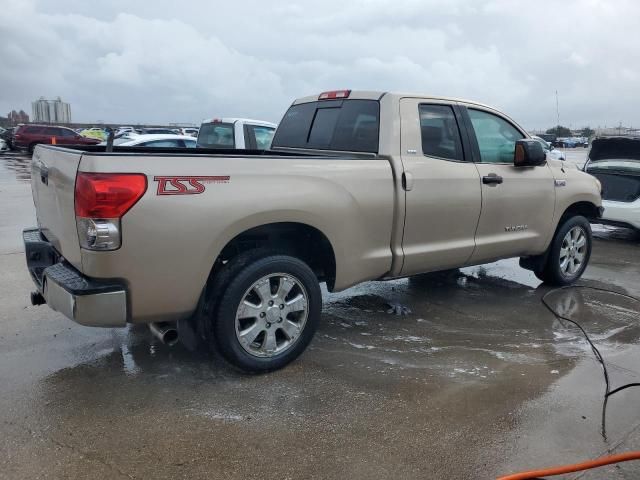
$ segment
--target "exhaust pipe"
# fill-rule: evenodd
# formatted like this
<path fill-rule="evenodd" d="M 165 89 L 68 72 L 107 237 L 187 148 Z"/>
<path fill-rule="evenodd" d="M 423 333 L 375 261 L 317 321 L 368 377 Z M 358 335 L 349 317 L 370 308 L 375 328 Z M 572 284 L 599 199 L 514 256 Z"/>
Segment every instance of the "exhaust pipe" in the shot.
<path fill-rule="evenodd" d="M 46 304 L 46 300 L 40 292 L 35 291 L 30 293 L 30 299 L 33 306 L 37 306 L 41 305 Z"/>
<path fill-rule="evenodd" d="M 150 323 L 149 326 L 151 333 L 163 343 L 169 346 L 173 346 L 178 342 L 179 338 L 177 327 L 177 323 L 163 322 L 157 322 L 153 323 Z"/>

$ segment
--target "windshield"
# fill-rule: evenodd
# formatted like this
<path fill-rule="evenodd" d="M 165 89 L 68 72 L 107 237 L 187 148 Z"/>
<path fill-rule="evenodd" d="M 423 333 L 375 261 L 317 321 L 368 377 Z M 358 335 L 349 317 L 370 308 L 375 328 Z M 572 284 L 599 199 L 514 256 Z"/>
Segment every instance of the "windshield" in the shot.
<path fill-rule="evenodd" d="M 234 129 L 234 125 L 230 123 L 215 122 L 217 123 L 208 123 L 202 124 L 198 135 L 197 142 L 197 147 L 208 148 L 231 149 L 235 148 Z"/>
<path fill-rule="evenodd" d="M 272 144 L 272 148 L 283 147 L 378 153 L 379 115 L 379 102 L 374 100 L 337 100 L 335 101 L 320 101 L 294 105 L 286 112 L 275 134 Z"/>

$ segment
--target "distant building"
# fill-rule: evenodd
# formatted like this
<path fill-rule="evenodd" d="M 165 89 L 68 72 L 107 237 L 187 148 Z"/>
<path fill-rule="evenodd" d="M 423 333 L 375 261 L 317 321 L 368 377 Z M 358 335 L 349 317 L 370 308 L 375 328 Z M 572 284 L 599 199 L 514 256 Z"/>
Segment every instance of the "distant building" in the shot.
<path fill-rule="evenodd" d="M 63 123 L 61 124 L 71 123 L 71 116 L 70 105 L 62 101 L 60 97 L 58 97 L 54 100 L 47 100 L 42 97 L 32 103 L 32 111 L 33 121 L 37 123 Z"/>
<path fill-rule="evenodd" d="M 24 123 L 29 123 L 29 115 L 21 109 L 18 113 L 14 110 L 7 115 L 8 121 L 10 125 L 16 125 Z"/>
<path fill-rule="evenodd" d="M 598 127 L 595 131 L 596 131 L 596 136 L 602 137 L 603 136 L 631 136 L 635 137 L 640 136 L 640 129 L 631 127 L 626 127 L 621 125 L 617 127 L 603 128 Z"/>

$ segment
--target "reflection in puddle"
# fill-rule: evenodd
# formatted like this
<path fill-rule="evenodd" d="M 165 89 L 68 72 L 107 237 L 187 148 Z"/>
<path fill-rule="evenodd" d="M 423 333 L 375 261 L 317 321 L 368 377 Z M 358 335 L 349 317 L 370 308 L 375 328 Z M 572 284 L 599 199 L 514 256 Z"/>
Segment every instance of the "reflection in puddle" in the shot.
<path fill-rule="evenodd" d="M 31 155 L 12 152 L 0 155 L 0 182 L 3 181 L 16 179 L 23 182 L 30 182 L 31 162 Z"/>

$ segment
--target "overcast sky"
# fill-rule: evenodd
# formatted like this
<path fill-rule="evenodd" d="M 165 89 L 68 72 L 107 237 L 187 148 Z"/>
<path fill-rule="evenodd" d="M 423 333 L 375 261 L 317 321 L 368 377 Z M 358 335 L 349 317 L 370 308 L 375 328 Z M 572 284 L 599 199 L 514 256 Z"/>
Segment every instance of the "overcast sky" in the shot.
<path fill-rule="evenodd" d="M 640 125 L 640 3 L 636 0 L 599 1 L 595 0 L 415 0 L 231 1 L 112 0 L 105 2 L 78 0 L 0 0 L 0 114 L 19 108 L 31 113 L 31 101 L 39 97 L 60 97 L 71 104 L 73 120 L 91 122 L 194 122 L 213 116 L 244 116 L 277 121 L 295 97 L 340 88 L 406 91 L 467 98 L 494 105 L 531 130 L 556 124 L 555 90 L 559 92 L 561 124 L 574 126 Z"/>

